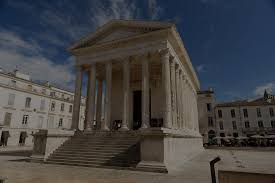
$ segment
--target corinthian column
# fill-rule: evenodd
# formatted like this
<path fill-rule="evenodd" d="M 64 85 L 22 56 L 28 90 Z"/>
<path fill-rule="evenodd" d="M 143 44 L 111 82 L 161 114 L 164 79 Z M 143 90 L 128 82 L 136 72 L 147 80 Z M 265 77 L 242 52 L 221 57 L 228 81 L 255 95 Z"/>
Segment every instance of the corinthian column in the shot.
<path fill-rule="evenodd" d="M 160 52 L 162 68 L 162 75 L 163 99 L 164 99 L 163 106 L 163 126 L 166 128 L 171 128 L 172 117 L 171 114 L 171 94 L 170 75 L 170 70 L 169 55 L 169 51 L 170 50 L 166 49 Z"/>
<path fill-rule="evenodd" d="M 149 115 L 150 95 L 150 90 L 149 86 L 150 87 L 149 83 L 150 79 L 149 72 L 149 61 L 148 56 L 147 54 L 144 58 L 143 56 L 142 65 L 142 123 L 141 128 L 147 128 L 150 126 Z"/>
<path fill-rule="evenodd" d="M 111 62 L 107 62 L 106 67 L 106 85 L 105 99 L 104 103 L 105 103 L 104 117 L 104 121 L 101 126 L 101 129 L 104 130 L 109 130 L 109 128 L 111 121 L 111 98 L 112 80 L 112 64 Z"/>
<path fill-rule="evenodd" d="M 179 66 L 180 67 L 178 63 L 176 66 L 175 74 L 176 86 L 176 94 L 175 99 L 176 97 L 175 103 L 176 119 L 176 124 L 175 122 L 176 129 L 179 129 L 180 127 L 180 101 L 181 103 L 180 98 L 180 78 L 179 74 L 180 70 Z"/>
<path fill-rule="evenodd" d="M 88 77 L 90 78 L 88 79 L 89 83 L 88 85 L 89 87 L 88 92 L 89 90 L 88 104 L 87 117 L 86 126 L 86 130 L 88 130 L 88 131 L 92 129 L 92 126 L 94 122 L 95 110 L 95 97 L 96 79 L 96 66 L 94 65 L 93 64 L 90 68 Z"/>
<path fill-rule="evenodd" d="M 171 91 L 172 107 L 172 126 L 175 130 L 177 121 L 176 102 L 176 83 L 175 79 L 176 81 L 175 74 L 175 64 L 174 57 L 170 57 L 170 63 L 171 79 Z"/>
<path fill-rule="evenodd" d="M 123 114 L 122 125 L 120 129 L 121 130 L 129 130 L 128 126 L 129 120 L 129 107 L 130 83 L 130 72 L 129 61 L 127 58 L 123 63 Z"/>
<path fill-rule="evenodd" d="M 102 80 L 98 79 L 97 82 L 98 83 L 97 86 L 97 104 L 96 113 L 97 111 L 96 116 L 96 123 L 97 129 L 101 127 L 101 121 L 102 113 L 101 115 L 102 101 Z"/>
<path fill-rule="evenodd" d="M 83 71 L 81 67 L 76 67 L 76 71 L 75 88 L 74 102 L 73 109 L 72 122 L 71 129 L 74 130 L 78 130 L 79 118 L 80 109 L 81 101 L 81 95 L 82 83 L 82 79 Z"/>

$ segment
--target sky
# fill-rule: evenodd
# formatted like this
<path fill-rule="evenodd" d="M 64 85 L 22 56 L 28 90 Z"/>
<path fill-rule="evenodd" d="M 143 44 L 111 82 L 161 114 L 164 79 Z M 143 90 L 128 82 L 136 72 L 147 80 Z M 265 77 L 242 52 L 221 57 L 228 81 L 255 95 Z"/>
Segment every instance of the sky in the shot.
<path fill-rule="evenodd" d="M 65 50 L 71 45 L 100 26 L 112 19 L 127 19 L 169 21 L 175 22 L 196 72 L 200 81 L 202 90 L 213 88 L 218 101 L 230 101 L 238 99 L 255 98 L 263 95 L 265 89 L 271 93 L 275 91 L 275 0 L 151 0 L 47 0 L 42 1 L 28 0 L 0 0 L 0 67 L 9 72 L 16 68 L 31 75 L 33 80 L 40 81 L 49 81 L 67 89 L 74 89 L 74 58 Z"/>

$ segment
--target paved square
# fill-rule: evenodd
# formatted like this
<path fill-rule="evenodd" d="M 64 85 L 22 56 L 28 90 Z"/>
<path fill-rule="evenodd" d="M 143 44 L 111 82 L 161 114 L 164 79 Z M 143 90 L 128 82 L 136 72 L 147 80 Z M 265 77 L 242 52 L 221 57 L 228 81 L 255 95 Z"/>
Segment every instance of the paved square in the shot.
<path fill-rule="evenodd" d="M 76 167 L 70 166 L 54 165 L 33 163 L 14 161 L 8 161 L 11 160 L 15 160 L 23 157 L 0 156 L 0 176 L 8 177 L 8 182 L 15 183 L 31 182 L 48 183 L 53 183 L 51 182 L 59 183 L 63 182 L 70 183 L 109 183 L 113 182 L 118 183 L 140 183 L 138 182 L 149 183 L 165 182 L 174 183 L 181 182 L 190 183 L 199 182 L 203 183 L 207 182 L 211 182 L 209 166 L 209 161 L 219 154 L 222 160 L 218 165 L 218 168 L 226 168 L 244 171 L 264 172 L 269 173 L 275 173 L 275 163 L 274 152 L 255 151 L 219 150 L 207 150 L 195 157 L 189 162 L 186 163 L 184 167 L 182 167 L 180 171 L 164 174 L 144 172 L 124 170 L 117 170 L 97 168 Z"/>

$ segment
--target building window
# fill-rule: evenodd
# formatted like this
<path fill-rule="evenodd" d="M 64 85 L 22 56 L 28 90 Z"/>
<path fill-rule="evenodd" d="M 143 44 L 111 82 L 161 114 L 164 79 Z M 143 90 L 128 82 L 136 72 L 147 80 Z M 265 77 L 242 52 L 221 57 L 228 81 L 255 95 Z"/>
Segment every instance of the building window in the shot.
<path fill-rule="evenodd" d="M 274 128 L 275 128 L 275 121 L 271 121 L 271 127 Z"/>
<path fill-rule="evenodd" d="M 15 98 L 15 94 L 9 94 L 8 103 L 8 105 L 13 106 L 14 104 Z"/>
<path fill-rule="evenodd" d="M 273 117 L 274 117 L 274 111 L 272 107 L 270 107 L 269 110 L 270 116 Z"/>
<path fill-rule="evenodd" d="M 213 118 L 212 117 L 208 117 L 208 125 L 209 127 L 213 127 Z"/>
<path fill-rule="evenodd" d="M 43 111 L 45 110 L 45 101 L 46 100 L 42 99 L 40 105 L 40 110 Z"/>
<path fill-rule="evenodd" d="M 25 102 L 25 106 L 26 108 L 30 108 L 31 104 L 31 98 L 29 97 L 27 97 Z"/>
<path fill-rule="evenodd" d="M 257 113 L 257 117 L 262 117 L 261 113 L 261 109 L 259 108 L 256 109 Z"/>
<path fill-rule="evenodd" d="M 219 122 L 220 130 L 223 130 L 224 129 L 223 124 L 223 122 L 221 121 Z"/>
<path fill-rule="evenodd" d="M 234 130 L 238 129 L 237 128 L 237 126 L 236 121 L 232 121 L 232 125 Z"/>
<path fill-rule="evenodd" d="M 233 109 L 231 109 L 231 117 L 234 118 L 235 118 L 235 110 Z"/>
<path fill-rule="evenodd" d="M 55 102 L 52 102 L 51 105 L 51 111 L 55 111 Z"/>
<path fill-rule="evenodd" d="M 63 118 L 60 118 L 59 120 L 58 127 L 62 127 L 63 125 Z"/>
<path fill-rule="evenodd" d="M 218 110 L 218 117 L 221 118 L 222 118 L 222 110 Z"/>
<path fill-rule="evenodd" d="M 65 107 L 64 103 L 61 103 L 61 111 L 64 111 L 64 107 Z"/>
<path fill-rule="evenodd" d="M 248 118 L 248 113 L 247 109 L 243 109 L 243 114 L 245 118 Z"/>
<path fill-rule="evenodd" d="M 69 113 L 72 113 L 73 106 L 71 104 L 69 107 Z"/>
<path fill-rule="evenodd" d="M 7 113 L 5 113 L 4 122 L 4 126 L 10 126 L 11 121 L 12 113 L 5 112 Z"/>
<path fill-rule="evenodd" d="M 225 134 L 224 133 L 220 133 L 220 137 L 225 137 Z"/>
<path fill-rule="evenodd" d="M 22 124 L 25 125 L 29 122 L 28 121 L 29 115 L 23 115 Z"/>
<path fill-rule="evenodd" d="M 250 124 L 249 121 L 245 121 L 245 128 L 250 128 Z"/>
<path fill-rule="evenodd" d="M 234 138 L 238 137 L 238 133 L 233 133 L 233 137 L 236 137 Z"/>
<path fill-rule="evenodd" d="M 212 111 L 212 108 L 211 103 L 207 103 L 207 111 L 210 112 Z"/>
<path fill-rule="evenodd" d="M 263 128 L 264 126 L 263 121 L 258 121 L 258 126 L 259 128 Z"/>

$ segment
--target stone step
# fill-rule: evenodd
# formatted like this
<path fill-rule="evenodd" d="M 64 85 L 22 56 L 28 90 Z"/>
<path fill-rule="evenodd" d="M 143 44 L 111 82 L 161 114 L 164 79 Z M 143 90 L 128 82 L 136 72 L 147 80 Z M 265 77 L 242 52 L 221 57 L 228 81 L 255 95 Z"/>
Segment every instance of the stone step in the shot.
<path fill-rule="evenodd" d="M 87 151 L 87 150 L 71 149 L 59 149 L 61 148 L 57 149 L 57 150 L 53 152 L 56 153 L 79 153 L 83 154 L 98 153 L 117 153 L 124 152 L 128 149 L 115 149 L 117 150 L 109 149 L 94 149 Z"/>
<path fill-rule="evenodd" d="M 76 160 L 80 161 L 84 160 L 82 161 L 106 161 L 104 162 L 112 161 L 114 157 L 116 157 L 116 158 L 115 161 L 127 161 L 127 162 L 129 161 L 128 157 L 117 157 L 116 156 L 110 157 L 102 156 L 90 157 L 86 157 L 78 156 L 80 157 L 64 156 L 60 156 L 54 155 L 56 156 L 52 156 L 48 159 L 54 160 L 55 159 L 65 159 L 71 161 L 72 159 L 72 161 Z"/>
<path fill-rule="evenodd" d="M 74 158 L 83 157 L 87 158 L 94 157 L 105 157 L 112 158 L 118 156 L 127 156 L 127 154 L 125 153 L 99 153 L 101 154 L 95 153 L 84 154 L 78 153 L 55 153 L 50 156 L 50 158 L 57 157 L 70 157 Z"/>
<path fill-rule="evenodd" d="M 61 150 L 64 149 L 68 149 L 82 151 L 98 150 L 107 150 L 109 151 L 114 150 L 112 151 L 121 150 L 125 150 L 129 148 L 129 146 L 121 146 L 123 147 L 119 146 L 92 146 L 94 147 L 86 146 L 62 146 L 59 148 L 57 148 Z"/>
<path fill-rule="evenodd" d="M 113 132 L 94 134 L 93 133 L 85 134 L 79 132 L 78 134 L 67 141 L 52 153 L 47 160 L 46 163 L 57 164 L 71 165 L 80 166 L 110 166 L 129 167 L 132 163 L 135 164 L 138 156 L 133 155 L 140 152 L 135 152 L 138 144 L 139 138 L 135 135 L 131 135 L 128 133 L 121 133 L 123 134 Z"/>
<path fill-rule="evenodd" d="M 114 160 L 98 159 L 76 159 L 60 158 L 55 158 L 53 159 L 51 158 L 46 161 L 48 162 L 71 162 L 85 164 L 101 164 L 105 165 L 110 164 L 129 164 L 129 160 Z"/>
<path fill-rule="evenodd" d="M 104 143 L 100 142 L 78 142 L 70 141 L 72 142 L 67 142 L 63 144 L 66 145 L 64 144 L 69 145 L 134 145 L 132 144 L 136 142 L 116 142 L 118 141 L 114 142 L 108 142 Z"/>
<path fill-rule="evenodd" d="M 64 165 L 75 166 L 92 167 L 109 168 L 118 169 L 122 169 L 124 166 L 125 168 L 131 166 L 127 164 L 110 164 L 108 165 L 104 164 L 100 164 L 92 163 L 94 164 L 89 164 L 78 162 L 72 162 L 56 161 L 48 161 L 44 163 L 49 164 L 55 164 Z"/>
<path fill-rule="evenodd" d="M 123 139 L 115 138 L 107 138 L 109 139 L 103 138 L 99 138 L 95 139 L 91 138 L 72 138 L 71 141 L 82 142 L 80 141 L 87 142 L 85 141 L 92 142 L 110 142 L 114 141 L 129 142 L 134 142 L 139 140 L 136 138 Z"/>

